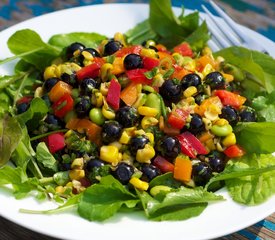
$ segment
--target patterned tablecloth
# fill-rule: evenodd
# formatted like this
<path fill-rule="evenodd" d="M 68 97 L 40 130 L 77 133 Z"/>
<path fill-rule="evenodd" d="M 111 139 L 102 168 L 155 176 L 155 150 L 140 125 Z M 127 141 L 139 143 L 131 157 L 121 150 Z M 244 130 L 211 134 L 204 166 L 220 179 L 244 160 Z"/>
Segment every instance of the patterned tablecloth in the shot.
<path fill-rule="evenodd" d="M 95 4 L 121 2 L 126 3 L 130 2 L 139 3 L 148 3 L 148 1 L 142 0 L 134 0 L 130 1 L 124 0 L 77 0 L 8 0 L 0 0 L 0 30 L 6 29 L 8 27 L 24 20 L 50 12 L 73 7 Z M 216 0 L 216 2 L 220 3 L 233 18 L 238 22 L 264 35 L 274 41 L 275 41 L 275 0 Z M 262 239 L 267 240 L 275 239 L 275 214 L 274 214 L 252 226 L 230 235 L 223 237 L 219 239 L 252 239 L 258 240 Z M 19 239 L 24 240 L 54 240 L 54 238 L 48 237 L 31 231 L 15 224 L 1 217 L 0 218 L 0 240 L 15 240 Z M 189 0 L 182 1 L 178 0 L 173 0 L 173 6 L 181 6 L 182 2 L 186 8 L 201 10 L 201 4 L 206 2 L 201 0 Z"/>

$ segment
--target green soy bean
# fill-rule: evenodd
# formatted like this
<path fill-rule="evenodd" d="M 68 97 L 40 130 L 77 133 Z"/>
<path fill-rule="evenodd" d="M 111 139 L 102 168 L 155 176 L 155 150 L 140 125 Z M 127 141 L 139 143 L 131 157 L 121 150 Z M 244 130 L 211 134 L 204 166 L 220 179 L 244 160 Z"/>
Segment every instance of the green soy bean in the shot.
<path fill-rule="evenodd" d="M 233 130 L 231 126 L 232 125 L 227 124 L 222 126 L 217 125 L 213 125 L 211 129 L 211 132 L 215 135 L 220 137 L 224 137 L 230 134 L 230 132 L 231 134 Z"/>

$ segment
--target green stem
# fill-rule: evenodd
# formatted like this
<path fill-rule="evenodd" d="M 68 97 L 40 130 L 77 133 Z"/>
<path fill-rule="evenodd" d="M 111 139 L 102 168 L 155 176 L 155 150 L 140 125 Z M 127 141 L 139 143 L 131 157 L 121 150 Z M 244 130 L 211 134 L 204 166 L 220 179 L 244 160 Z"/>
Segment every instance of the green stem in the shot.
<path fill-rule="evenodd" d="M 0 61 L 0 65 L 1 65 L 14 60 L 18 58 L 22 58 L 23 57 L 31 54 L 41 50 L 45 48 L 44 47 L 40 47 L 38 48 L 37 48 L 33 50 L 19 54 L 20 55 L 14 55 L 16 56 L 9 57 Z"/>
<path fill-rule="evenodd" d="M 54 178 L 52 177 L 46 177 L 39 179 L 39 183 L 42 185 L 46 185 L 54 182 Z"/>
<path fill-rule="evenodd" d="M 66 210 L 75 208 L 78 204 L 76 204 L 78 203 L 66 206 L 53 209 L 47 210 L 35 210 L 23 209 L 19 209 L 19 212 L 23 213 L 34 214 L 51 214 L 61 212 L 67 211 Z"/>
<path fill-rule="evenodd" d="M 22 74 L 18 74 L 14 76 L 12 76 L 6 80 L 3 79 L 5 78 L 1 78 L 0 85 L 0 89 L 4 89 L 8 86 L 21 79 L 24 77 L 25 73 L 20 73 Z"/>
<path fill-rule="evenodd" d="M 54 133 L 65 132 L 69 130 L 66 129 L 59 129 L 61 130 L 57 130 L 49 132 L 39 135 L 35 136 L 31 138 L 30 137 L 30 141 L 32 141 L 43 138 Z"/>

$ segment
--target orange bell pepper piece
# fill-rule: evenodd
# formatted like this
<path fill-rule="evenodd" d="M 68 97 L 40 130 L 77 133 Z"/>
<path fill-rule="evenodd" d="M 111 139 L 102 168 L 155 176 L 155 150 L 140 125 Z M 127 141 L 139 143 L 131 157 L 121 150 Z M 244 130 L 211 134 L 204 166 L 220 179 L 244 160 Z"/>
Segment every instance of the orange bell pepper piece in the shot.
<path fill-rule="evenodd" d="M 121 92 L 120 97 L 126 105 L 131 106 L 134 104 L 137 99 L 138 95 L 137 84 L 138 86 L 138 84 L 134 82 L 130 82 Z"/>
<path fill-rule="evenodd" d="M 72 95 L 71 94 L 72 88 L 73 87 L 68 84 L 62 81 L 58 81 L 50 91 L 49 93 L 49 97 L 52 102 L 55 102 L 60 99 L 63 95 L 68 94 Z"/>
<path fill-rule="evenodd" d="M 174 166 L 174 178 L 177 180 L 185 182 L 189 182 L 191 180 L 192 170 L 192 162 L 188 158 L 184 158 L 179 156 L 179 157 L 176 158 Z"/>
<path fill-rule="evenodd" d="M 112 74 L 116 75 L 123 74 L 121 73 L 125 72 L 124 64 L 123 59 L 122 57 L 116 57 L 114 60 L 113 64 L 112 62 L 113 68 L 111 71 Z"/>

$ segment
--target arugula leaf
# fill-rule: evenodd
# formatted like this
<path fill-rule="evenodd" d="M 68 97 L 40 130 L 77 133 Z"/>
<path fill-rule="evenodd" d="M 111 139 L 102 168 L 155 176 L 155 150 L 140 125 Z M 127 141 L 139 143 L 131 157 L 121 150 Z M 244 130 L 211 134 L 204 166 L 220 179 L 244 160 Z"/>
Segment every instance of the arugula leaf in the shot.
<path fill-rule="evenodd" d="M 259 52 L 254 51 L 241 47 L 229 47 L 219 51 L 214 54 L 214 57 L 221 56 L 229 63 L 236 66 L 246 73 L 246 78 L 242 81 L 242 85 L 243 85 L 245 89 L 251 90 L 255 92 L 259 92 L 265 90 L 270 93 L 275 89 L 275 74 L 274 70 L 275 60 L 271 57 Z"/>
<path fill-rule="evenodd" d="M 198 216 L 206 207 L 208 202 L 213 201 L 218 201 L 223 200 L 222 196 L 215 195 L 214 193 L 208 192 L 200 188 L 191 189 L 182 187 L 177 190 L 172 191 L 168 193 L 161 199 L 152 198 L 147 192 L 142 192 L 136 191 L 141 201 L 146 215 L 149 219 L 157 221 L 168 220 L 182 220 L 187 219 L 191 217 Z"/>
<path fill-rule="evenodd" d="M 235 132 L 238 144 L 245 148 L 246 151 L 250 153 L 270 153 L 275 152 L 275 147 L 274 143 L 275 135 L 275 122 L 252 122 L 250 123 L 240 123 L 235 127 L 234 132 Z"/>
<path fill-rule="evenodd" d="M 17 56 L 30 63 L 40 70 L 42 70 L 47 66 L 60 54 L 61 50 L 42 41 L 41 37 L 34 31 L 29 29 L 24 29 L 16 32 L 10 37 L 7 44 L 11 52 Z"/>
<path fill-rule="evenodd" d="M 1 119 L 4 115 L 4 114 L 8 112 L 10 107 L 12 103 L 10 98 L 8 94 L 4 91 L 0 91 L 0 117 Z"/>
<path fill-rule="evenodd" d="M 45 142 L 40 142 L 37 146 L 36 151 L 36 155 L 38 163 L 41 163 L 44 167 L 53 171 L 56 172 L 58 171 L 58 163 L 56 159 L 54 157 L 49 151 L 47 146 L 46 146 Z"/>
<path fill-rule="evenodd" d="M 251 168 L 255 168 L 255 174 L 243 177 L 237 177 L 225 180 L 226 186 L 231 196 L 235 201 L 248 205 L 254 205 L 262 203 L 275 193 L 275 158 L 272 154 L 260 155 L 255 155 L 246 155 L 237 161 L 235 160 L 230 162 L 226 168 L 227 169 L 233 168 L 239 171 L 244 171 Z M 265 169 L 269 171 L 262 173 L 260 171 Z"/>
<path fill-rule="evenodd" d="M 274 122 L 275 122 L 275 91 L 271 92 L 273 93 L 268 94 L 264 94 L 252 99 L 252 106 L 257 112 L 257 117 L 259 121 Z"/>
<path fill-rule="evenodd" d="M 22 131 L 22 130 L 18 122 L 17 122 L 15 118 L 10 117 L 6 114 L 4 117 L 0 119 L 0 167 L 6 164 L 9 160 L 12 154 L 18 145 L 21 139 Z"/>
<path fill-rule="evenodd" d="M 158 185 L 163 185 L 168 186 L 174 188 L 178 188 L 183 185 L 182 184 L 182 183 L 178 181 L 173 178 L 173 173 L 169 172 L 164 174 L 163 174 L 156 177 L 150 181 L 150 188 L 151 188 Z"/>
<path fill-rule="evenodd" d="M 75 42 L 79 42 L 83 44 L 87 47 L 96 48 L 101 42 L 103 40 L 107 38 L 106 36 L 98 34 L 99 33 L 76 32 L 71 32 L 73 33 L 62 34 L 58 34 L 54 35 L 49 39 L 48 43 L 54 46 L 58 47 L 62 49 L 62 48 L 66 47 Z"/>
<path fill-rule="evenodd" d="M 127 37 L 127 42 L 131 44 L 140 44 L 149 39 L 156 40 L 158 39 L 157 35 L 153 30 L 151 27 L 148 19 L 147 19 L 142 22 L 138 24 L 133 28 L 129 30 L 125 33 L 126 39 Z"/>
<path fill-rule="evenodd" d="M 79 204 L 78 208 L 78 212 L 82 217 L 87 219 L 91 221 L 103 221 L 111 217 L 124 205 L 129 208 L 134 208 L 139 201 L 134 194 L 130 193 L 120 182 L 110 175 L 103 177 L 99 183 L 91 186 L 85 190 Z"/>
<path fill-rule="evenodd" d="M 40 98 L 35 98 L 31 101 L 29 109 L 28 110 L 21 114 L 17 115 L 17 119 L 22 122 L 26 124 L 28 126 L 28 130 L 34 130 L 39 125 L 39 121 L 44 118 L 49 110 L 48 107 L 45 102 Z"/>

